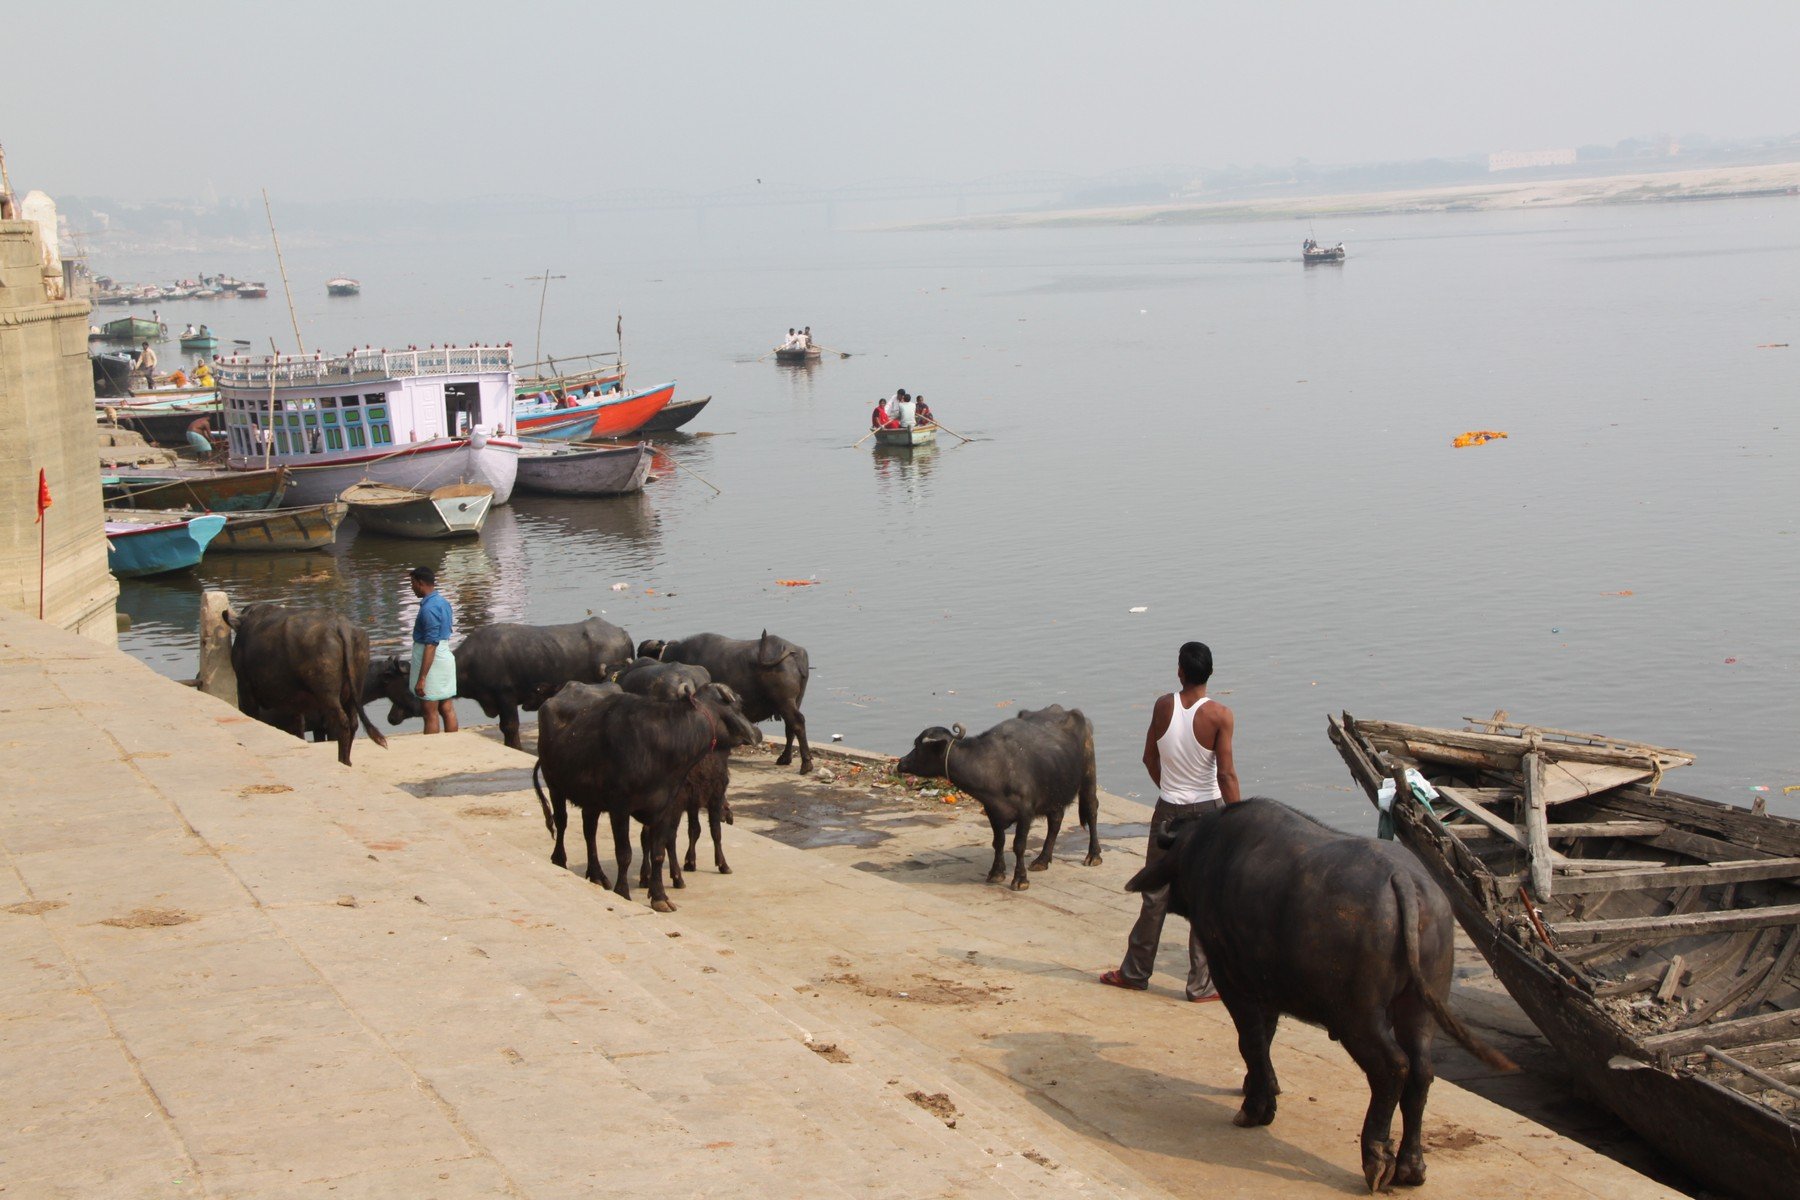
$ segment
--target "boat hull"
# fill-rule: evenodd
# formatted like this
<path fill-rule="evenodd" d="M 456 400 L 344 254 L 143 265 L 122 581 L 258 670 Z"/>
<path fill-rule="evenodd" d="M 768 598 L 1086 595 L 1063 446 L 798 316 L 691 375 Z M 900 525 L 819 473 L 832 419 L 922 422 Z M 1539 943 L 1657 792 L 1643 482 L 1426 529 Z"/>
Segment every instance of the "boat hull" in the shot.
<path fill-rule="evenodd" d="M 596 403 L 571 408 L 534 411 L 531 407 L 515 405 L 515 424 L 520 437 L 535 441 L 573 441 L 625 436 L 637 431 L 672 401 L 675 383 L 669 383 L 627 395 L 615 391 Z"/>
<path fill-rule="evenodd" d="M 225 512 L 275 508 L 282 505 L 289 477 L 285 468 L 277 467 L 266 470 L 242 471 L 149 472 L 145 473 L 118 472 L 111 477 L 116 481 L 102 484 L 106 506 L 118 509 L 156 509 L 189 508 L 206 511 Z"/>
<path fill-rule="evenodd" d="M 478 447 L 466 439 L 443 439 L 419 443 L 388 454 L 345 456 L 315 464 L 289 464 L 290 478 L 285 503 L 291 506 L 307 506 L 334 502 L 347 487 L 366 480 L 421 490 L 460 480 L 492 487 L 496 506 L 509 502 L 515 484 L 520 447 L 518 443 L 491 438 Z"/>
<path fill-rule="evenodd" d="M 117 578 L 140 578 L 170 573 L 191 568 L 200 562 L 209 544 L 223 527 L 226 517 L 215 514 L 203 514 L 173 522 L 141 525 L 109 520 L 107 524 L 108 567 Z"/>
<path fill-rule="evenodd" d="M 877 445 L 904 448 L 936 443 L 937 430 L 935 426 L 916 426 L 909 429 L 879 429 L 875 431 L 875 441 Z"/>
<path fill-rule="evenodd" d="M 376 484 L 358 484 L 343 492 L 343 501 L 364 530 L 396 537 L 431 540 L 478 536 L 493 503 L 493 490 L 481 485 L 449 485 L 426 493 Z"/>
<path fill-rule="evenodd" d="M 518 485 L 520 490 L 543 494 L 576 497 L 592 497 L 625 494 L 642 490 L 654 452 L 649 445 L 641 444 L 630 446 L 597 448 L 540 454 L 524 453 L 519 460 Z"/>
<path fill-rule="evenodd" d="M 155 447 L 180 448 L 188 445 L 186 435 L 188 428 L 196 419 L 206 418 L 216 429 L 221 423 L 222 408 L 217 399 L 190 405 L 162 404 L 115 408 L 113 412 L 115 423 L 120 427 L 134 431 Z"/>
<path fill-rule="evenodd" d="M 180 348 L 184 351 L 213 351 L 219 344 L 219 339 L 215 337 L 204 337 L 202 338 L 181 338 L 179 342 Z"/>
<path fill-rule="evenodd" d="M 696 399 L 678 402 L 672 401 L 636 430 L 641 434 L 672 432 L 681 428 L 693 420 L 710 403 L 711 395 Z"/>
<path fill-rule="evenodd" d="M 335 502 L 303 508 L 279 509 L 267 512 L 247 512 L 228 516 L 225 526 L 209 547 L 209 553 L 256 553 L 316 551 L 328 548 L 335 543 L 337 532 L 347 512 L 347 505 Z"/>
<path fill-rule="evenodd" d="M 774 351 L 775 360 L 780 363 L 800 364 L 818 361 L 821 356 L 821 351 L 816 347 L 801 349 L 791 349 L 781 348 Z"/>

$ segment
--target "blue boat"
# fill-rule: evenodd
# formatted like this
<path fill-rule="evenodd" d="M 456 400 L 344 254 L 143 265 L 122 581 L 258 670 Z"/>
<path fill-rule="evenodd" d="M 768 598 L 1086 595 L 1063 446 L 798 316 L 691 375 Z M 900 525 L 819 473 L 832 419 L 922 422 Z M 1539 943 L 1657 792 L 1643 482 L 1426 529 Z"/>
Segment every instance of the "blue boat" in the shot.
<path fill-rule="evenodd" d="M 226 517 L 218 514 L 203 514 L 181 519 L 156 517 L 146 520 L 131 511 L 108 512 L 105 527 L 108 544 L 109 569 L 119 578 L 134 578 L 157 575 L 191 568 L 200 562 L 207 546 L 225 525 Z"/>

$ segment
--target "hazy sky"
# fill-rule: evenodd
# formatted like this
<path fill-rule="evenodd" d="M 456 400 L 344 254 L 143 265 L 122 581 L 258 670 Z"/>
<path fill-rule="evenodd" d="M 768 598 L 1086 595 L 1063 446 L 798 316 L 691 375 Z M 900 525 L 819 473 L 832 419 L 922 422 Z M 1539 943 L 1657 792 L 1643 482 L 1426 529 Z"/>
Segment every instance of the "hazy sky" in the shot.
<path fill-rule="evenodd" d="M 1739 136 L 1800 131 L 1800 3 L 1490 3 L 1170 3 L 946 0 L 783 2 L 490 3 L 309 0 L 293 4 L 60 2 L 0 8 L 0 39 L 7 47 L 0 130 L 15 184 L 63 194 L 252 196 L 264 184 L 284 200 L 533 193 L 572 196 L 640 186 L 702 192 L 751 184 L 838 185 L 885 178 L 955 181 L 1026 169 L 1098 174 L 1143 165 L 1371 161 L 1582 144 L 1653 131 Z"/>

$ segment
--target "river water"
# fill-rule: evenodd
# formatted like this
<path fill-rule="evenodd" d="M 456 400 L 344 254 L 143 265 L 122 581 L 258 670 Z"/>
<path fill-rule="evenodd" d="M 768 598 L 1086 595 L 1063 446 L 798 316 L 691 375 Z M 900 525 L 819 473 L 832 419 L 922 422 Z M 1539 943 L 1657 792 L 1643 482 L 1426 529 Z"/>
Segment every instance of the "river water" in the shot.
<path fill-rule="evenodd" d="M 463 632 L 487 621 L 563 622 L 598 611 L 639 638 L 772 630 L 808 646 L 814 671 L 806 707 L 813 738 L 898 753 L 927 725 L 987 726 L 1024 707 L 1078 705 L 1095 721 L 1102 786 L 1153 799 L 1138 761 L 1150 702 L 1173 684 L 1177 645 L 1201 638 L 1216 652 L 1215 694 L 1238 711 L 1238 763 L 1246 794 L 1276 795 L 1350 829 L 1374 823 L 1323 732 L 1328 712 L 1448 725 L 1504 707 L 1516 720 L 1674 745 L 1700 756 L 1670 787 L 1800 815 L 1796 628 L 1799 583 L 1800 203 L 1767 201 L 1378 218 L 1317 225 L 1320 240 L 1350 244 L 1346 264 L 1305 268 L 1296 260 L 1306 224 L 889 233 L 809 230 L 781 210 L 693 214 L 596 214 L 471 231 L 462 241 L 356 238 L 287 247 L 307 349 L 496 340 L 532 348 L 545 264 L 552 273 L 543 344 L 557 354 L 611 348 L 619 311 L 634 384 L 677 378 L 678 396 L 713 395 L 711 407 L 666 451 L 723 492 L 675 470 L 638 497 L 581 503 L 521 497 L 495 514 L 478 544 L 397 542 L 347 531 L 332 554 L 209 559 L 190 577 L 125 583 L 126 649 L 172 676 L 192 675 L 199 591 L 332 605 L 397 647 L 411 625 L 405 565 L 436 566 Z M 205 319 L 224 337 L 294 346 L 270 251 L 95 258 L 113 276 L 161 278 L 218 270 L 271 281 L 271 300 L 162 306 L 170 326 Z M 943 422 L 974 440 L 905 453 L 853 448 L 875 398 L 900 386 L 927 397 Z M 794 369 L 756 359 L 793 324 L 852 356 Z M 322 281 L 341 272 L 364 280 L 360 298 L 327 300 Z M 1455 450 L 1455 434 L 1504 430 L 1508 439 Z"/>

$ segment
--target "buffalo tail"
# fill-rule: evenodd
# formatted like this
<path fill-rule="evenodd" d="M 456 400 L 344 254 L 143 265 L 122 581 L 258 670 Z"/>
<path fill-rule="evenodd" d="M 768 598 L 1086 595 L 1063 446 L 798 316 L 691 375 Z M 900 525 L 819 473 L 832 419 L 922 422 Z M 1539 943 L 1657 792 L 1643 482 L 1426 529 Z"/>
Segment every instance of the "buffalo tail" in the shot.
<path fill-rule="evenodd" d="M 389 742 L 366 713 L 361 696 L 364 679 L 353 670 L 351 647 L 348 643 L 341 641 L 343 653 L 343 676 L 346 680 L 345 697 L 346 707 L 352 710 L 369 737 L 378 747 L 387 748 Z M 365 659 L 364 670 L 365 675 L 367 664 Z"/>
<path fill-rule="evenodd" d="M 1423 976 L 1419 954 L 1419 916 L 1420 902 L 1416 890 L 1408 881 L 1396 876 L 1390 878 L 1396 900 L 1408 975 L 1430 1012 L 1439 1024 L 1458 1044 L 1485 1064 L 1501 1071 L 1518 1071 L 1518 1066 L 1498 1051 L 1480 1042 L 1432 990 Z"/>
<path fill-rule="evenodd" d="M 542 766 L 542 761 L 540 757 L 534 764 L 532 775 L 532 782 L 538 798 L 547 829 L 554 838 L 555 830 L 554 820 L 550 803 L 540 783 Z"/>
<path fill-rule="evenodd" d="M 1078 818 L 1081 826 L 1090 830 L 1095 829 L 1098 816 L 1097 777 L 1092 727 L 1084 719 L 1083 772 L 1078 801 Z"/>

